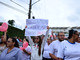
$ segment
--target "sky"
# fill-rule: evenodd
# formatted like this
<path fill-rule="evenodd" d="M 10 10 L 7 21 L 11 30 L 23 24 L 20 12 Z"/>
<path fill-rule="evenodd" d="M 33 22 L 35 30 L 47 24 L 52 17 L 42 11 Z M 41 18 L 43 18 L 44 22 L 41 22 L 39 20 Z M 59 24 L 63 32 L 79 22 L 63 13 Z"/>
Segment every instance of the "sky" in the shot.
<path fill-rule="evenodd" d="M 40 0 L 40 1 L 32 6 L 32 16 L 35 16 L 36 19 L 48 19 L 49 22 L 48 23 L 49 26 L 52 27 L 67 27 L 80 26 L 80 0 Z M 8 8 L 6 4 L 6 6 L 0 3 L 0 20 L 3 20 L 7 22 L 7 21 L 12 19 L 15 20 L 15 27 L 22 29 L 24 29 L 24 28 L 26 24 L 26 20 L 28 17 L 29 0 L 12 0 L 15 2 L 19 4 L 20 5 L 22 5 L 20 6 L 19 7 L 18 5 L 14 3 L 9 0 L 0 0 L 0 2 L 2 2 L 11 6 L 14 7 L 12 10 L 9 6 Z M 15 11 L 17 10 L 13 9 L 16 8 L 20 10 L 24 12 Z M 38 0 L 33 0 L 32 3 L 36 2 Z M 24 7 L 20 7 L 22 6 L 23 6 Z"/>

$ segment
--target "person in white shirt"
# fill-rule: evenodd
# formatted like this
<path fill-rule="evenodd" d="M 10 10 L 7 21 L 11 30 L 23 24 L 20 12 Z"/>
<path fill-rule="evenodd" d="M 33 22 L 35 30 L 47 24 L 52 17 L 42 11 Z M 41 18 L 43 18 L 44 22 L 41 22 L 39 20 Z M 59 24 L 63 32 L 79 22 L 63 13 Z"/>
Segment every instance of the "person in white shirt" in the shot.
<path fill-rule="evenodd" d="M 52 60 L 50 56 L 49 55 L 49 48 L 50 50 L 49 46 L 52 41 L 50 37 L 48 37 L 47 41 L 44 46 L 43 58 L 43 60 Z"/>
<path fill-rule="evenodd" d="M 30 36 L 28 36 L 28 39 L 32 50 L 32 52 L 31 52 L 31 60 L 42 60 L 42 51 L 43 51 L 43 47 L 44 47 L 46 39 L 47 41 L 48 33 L 49 33 L 49 27 L 47 27 L 47 31 L 46 31 L 46 34 L 43 40 L 41 38 L 40 36 L 35 36 L 35 38 L 33 38 L 33 41 L 32 40 Z M 33 42 L 33 41 L 35 41 Z M 34 42 L 36 42 L 34 43 Z"/>
<path fill-rule="evenodd" d="M 64 32 L 59 32 L 58 35 L 58 40 L 53 41 L 50 45 L 49 48 L 50 46 L 49 54 L 51 58 L 57 60 L 58 59 L 57 54 L 59 47 L 61 43 L 64 39 L 65 35 L 64 36 Z"/>
<path fill-rule="evenodd" d="M 57 57 L 61 58 L 58 60 L 63 60 L 61 59 L 68 60 L 80 60 L 80 45 L 78 44 L 77 44 L 76 40 L 78 39 L 79 35 L 79 33 L 77 31 L 71 30 L 70 29 L 69 34 L 68 40 L 66 40 L 62 42 L 60 48 L 59 46 L 59 50 L 57 56 Z"/>

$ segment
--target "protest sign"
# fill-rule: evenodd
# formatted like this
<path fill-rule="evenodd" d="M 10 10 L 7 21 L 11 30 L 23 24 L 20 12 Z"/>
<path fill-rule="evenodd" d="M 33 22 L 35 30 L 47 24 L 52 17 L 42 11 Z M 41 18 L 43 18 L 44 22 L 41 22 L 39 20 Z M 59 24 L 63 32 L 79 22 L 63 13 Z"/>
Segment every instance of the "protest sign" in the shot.
<path fill-rule="evenodd" d="M 47 28 L 48 24 L 48 20 L 46 19 L 27 19 L 26 22 L 27 28 L 25 30 L 25 36 L 38 36 L 46 33 Z"/>

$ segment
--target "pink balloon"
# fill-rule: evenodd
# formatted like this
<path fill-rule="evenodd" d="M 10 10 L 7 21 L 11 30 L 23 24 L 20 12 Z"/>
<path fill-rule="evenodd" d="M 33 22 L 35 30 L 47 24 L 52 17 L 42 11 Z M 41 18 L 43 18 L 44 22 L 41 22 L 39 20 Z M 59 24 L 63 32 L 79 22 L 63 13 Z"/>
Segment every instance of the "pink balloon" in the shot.
<path fill-rule="evenodd" d="M 2 26 L 3 27 L 7 30 L 8 28 L 8 24 L 7 23 L 3 23 Z"/>
<path fill-rule="evenodd" d="M 7 31 L 8 27 L 8 24 L 7 23 L 3 23 L 1 27 L 0 25 L 0 31 L 4 32 Z"/>
<path fill-rule="evenodd" d="M 28 47 L 28 42 L 24 42 L 23 45 L 24 46 L 19 48 L 22 50 Z"/>
<path fill-rule="evenodd" d="M 24 42 L 23 45 L 24 49 L 25 48 L 28 46 L 28 42 Z"/>
<path fill-rule="evenodd" d="M 3 32 L 7 30 L 3 27 L 1 25 L 0 27 L 0 31 L 1 31 Z"/>
<path fill-rule="evenodd" d="M 52 35 L 49 37 L 54 37 Z"/>
<path fill-rule="evenodd" d="M 57 36 L 55 35 L 54 35 L 55 38 Z M 53 37 L 52 35 L 49 37 Z"/>

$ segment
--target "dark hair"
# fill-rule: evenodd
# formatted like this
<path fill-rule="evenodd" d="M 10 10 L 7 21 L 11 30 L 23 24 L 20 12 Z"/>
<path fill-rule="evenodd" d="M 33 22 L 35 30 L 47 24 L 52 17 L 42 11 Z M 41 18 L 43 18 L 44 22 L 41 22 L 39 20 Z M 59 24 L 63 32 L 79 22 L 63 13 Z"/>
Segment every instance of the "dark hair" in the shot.
<path fill-rule="evenodd" d="M 36 36 L 39 38 L 38 46 L 39 46 L 38 53 L 39 57 L 41 54 L 41 48 L 42 40 L 40 36 Z M 34 43 L 35 41 L 35 36 L 33 39 Z"/>
<path fill-rule="evenodd" d="M 31 36 L 31 40 L 32 38 L 34 43 L 35 43 L 35 37 L 33 36 Z"/>
<path fill-rule="evenodd" d="M 23 39 L 25 39 L 29 44 L 29 40 L 24 37 Z"/>
<path fill-rule="evenodd" d="M 14 42 L 15 42 L 14 47 L 20 48 L 19 47 L 18 41 L 14 38 L 11 38 L 13 43 Z"/>
<path fill-rule="evenodd" d="M 74 33 L 75 35 L 77 32 L 78 31 L 71 29 L 73 30 L 69 30 L 69 35 L 68 39 L 71 39 Z"/>
<path fill-rule="evenodd" d="M 79 31 L 74 31 L 74 35 L 75 34 Z"/>
<path fill-rule="evenodd" d="M 62 32 L 58 32 L 57 36 L 59 36 L 59 33 L 65 33 L 61 31 Z"/>
<path fill-rule="evenodd" d="M 40 57 L 41 53 L 41 48 L 42 40 L 40 36 L 36 36 L 39 38 L 38 46 L 39 46 L 38 54 Z"/>

